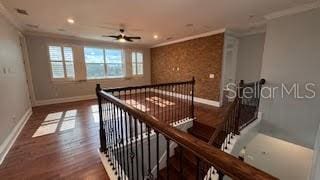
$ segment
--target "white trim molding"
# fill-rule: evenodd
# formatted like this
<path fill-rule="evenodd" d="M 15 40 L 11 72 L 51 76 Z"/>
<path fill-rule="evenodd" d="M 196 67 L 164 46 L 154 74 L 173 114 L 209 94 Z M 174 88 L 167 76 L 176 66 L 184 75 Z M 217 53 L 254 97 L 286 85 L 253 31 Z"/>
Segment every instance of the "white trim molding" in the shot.
<path fill-rule="evenodd" d="M 208 105 L 217 107 L 221 107 L 221 103 L 219 101 L 215 101 L 201 98 L 197 97 L 194 97 L 194 101 L 200 103 Z"/>
<path fill-rule="evenodd" d="M 36 102 L 34 106 L 39 106 L 55 104 L 71 102 L 73 102 L 87 100 L 96 99 L 96 95 L 85 95 L 83 96 L 76 96 L 72 97 L 60 98 L 44 100 L 36 100 Z"/>
<path fill-rule="evenodd" d="M 152 48 L 168 45 L 177 43 L 186 41 L 199 38 L 204 37 L 205 37 L 217 34 L 223 33 L 227 30 L 224 28 L 223 29 L 219 29 L 217 30 L 204 33 L 183 38 L 171 41 L 158 44 L 151 47 Z"/>
<path fill-rule="evenodd" d="M 171 92 L 155 89 L 151 89 L 152 92 L 156 92 L 157 93 L 166 95 L 174 97 L 183 99 L 187 99 L 187 98 L 191 99 L 191 97 L 190 96 L 177 93 Z M 197 97 L 194 97 L 194 102 L 200 103 L 208 105 L 217 107 L 221 107 L 221 103 L 217 101 L 210 100 Z"/>
<path fill-rule="evenodd" d="M 26 123 L 32 114 L 32 108 L 29 108 L 12 130 L 11 132 L 0 146 L 0 165 L 3 162 L 7 154 L 16 140 Z"/>
<path fill-rule="evenodd" d="M 270 20 L 285 16 L 293 15 L 299 13 L 307 11 L 318 8 L 320 8 L 320 1 L 316 1 L 316 2 L 309 3 L 298 6 L 291 8 L 280 11 L 274 12 L 264 16 L 268 20 Z"/>

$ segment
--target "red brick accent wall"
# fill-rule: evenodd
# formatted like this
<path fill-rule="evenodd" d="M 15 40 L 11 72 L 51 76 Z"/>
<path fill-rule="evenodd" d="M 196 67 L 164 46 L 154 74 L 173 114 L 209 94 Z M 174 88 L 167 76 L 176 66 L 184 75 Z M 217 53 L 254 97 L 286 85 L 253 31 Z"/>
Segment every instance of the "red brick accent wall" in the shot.
<path fill-rule="evenodd" d="M 195 92 L 195 96 L 198 97 L 216 101 L 219 101 L 223 56 L 224 34 L 223 33 L 215 35 L 209 36 L 169 45 L 153 48 L 151 50 L 151 77 L 152 83 L 162 83 L 179 81 L 190 80 L 194 75 L 196 80 Z M 210 80 L 209 76 L 210 74 L 214 74 L 215 78 Z"/>

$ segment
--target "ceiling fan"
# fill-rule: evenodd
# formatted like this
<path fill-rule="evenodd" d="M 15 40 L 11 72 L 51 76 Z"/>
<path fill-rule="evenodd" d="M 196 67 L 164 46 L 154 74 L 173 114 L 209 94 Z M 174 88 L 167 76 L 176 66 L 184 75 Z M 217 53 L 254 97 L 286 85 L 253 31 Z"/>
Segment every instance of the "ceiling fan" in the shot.
<path fill-rule="evenodd" d="M 142 38 L 138 36 L 126 36 L 124 32 L 124 29 L 120 29 L 120 34 L 118 35 L 103 35 L 103 37 L 109 37 L 114 38 L 120 42 L 133 42 L 133 40 L 137 40 Z"/>

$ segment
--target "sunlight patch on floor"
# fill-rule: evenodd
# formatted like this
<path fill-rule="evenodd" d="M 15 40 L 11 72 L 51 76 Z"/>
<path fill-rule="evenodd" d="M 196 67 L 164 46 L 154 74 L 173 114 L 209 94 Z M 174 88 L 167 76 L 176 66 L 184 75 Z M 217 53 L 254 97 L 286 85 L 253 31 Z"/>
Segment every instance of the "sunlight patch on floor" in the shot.
<path fill-rule="evenodd" d="M 91 111 L 93 118 L 93 119 L 95 123 L 99 123 L 99 106 L 97 105 L 91 105 L 90 109 L 91 107 Z"/>
<path fill-rule="evenodd" d="M 44 120 L 33 135 L 32 136 L 33 138 L 55 133 L 55 132 L 59 131 L 63 131 L 73 129 L 75 128 L 76 118 L 77 110 L 68 110 L 70 111 L 61 112 L 57 112 L 48 114 Z"/>
<path fill-rule="evenodd" d="M 175 103 L 167 100 L 165 99 L 160 98 L 156 96 L 152 96 L 154 97 L 146 98 L 146 100 L 151 102 L 161 107 L 171 106 L 175 105 Z"/>
<path fill-rule="evenodd" d="M 140 110 L 144 112 L 150 111 L 150 109 L 148 108 L 146 108 L 146 106 L 140 103 L 133 99 L 129 99 L 125 101 L 126 103 L 131 105 Z"/>

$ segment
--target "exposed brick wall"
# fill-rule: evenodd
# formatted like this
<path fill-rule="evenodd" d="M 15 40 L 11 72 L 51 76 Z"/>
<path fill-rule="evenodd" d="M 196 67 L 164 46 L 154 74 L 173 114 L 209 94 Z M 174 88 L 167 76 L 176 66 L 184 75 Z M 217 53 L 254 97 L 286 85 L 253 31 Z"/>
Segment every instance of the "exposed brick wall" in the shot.
<path fill-rule="evenodd" d="M 191 40 L 179 43 L 153 48 L 151 50 L 151 77 L 152 83 L 160 83 L 180 81 L 187 80 L 191 80 L 192 76 L 195 76 L 196 81 L 195 92 L 195 96 L 198 97 L 212 100 L 219 101 L 222 66 L 223 55 L 224 33 L 214 35 Z M 214 74 L 215 78 L 210 80 L 209 74 Z M 179 68 L 179 71 L 176 69 Z"/>

